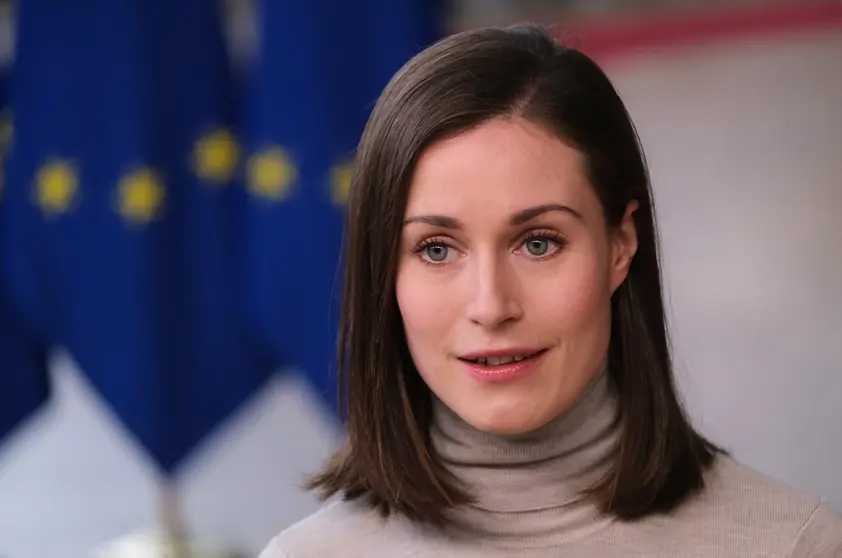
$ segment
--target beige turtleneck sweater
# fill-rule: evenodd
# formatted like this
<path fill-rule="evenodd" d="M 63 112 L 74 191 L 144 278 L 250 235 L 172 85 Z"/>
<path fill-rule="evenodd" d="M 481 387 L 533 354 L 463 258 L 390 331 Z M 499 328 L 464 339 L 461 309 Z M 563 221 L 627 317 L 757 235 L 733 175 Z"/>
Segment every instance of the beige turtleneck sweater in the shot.
<path fill-rule="evenodd" d="M 577 493 L 605 470 L 618 434 L 613 419 L 617 404 L 605 374 L 598 375 L 573 407 L 560 418 L 530 435 L 502 438 L 473 429 L 442 404 L 437 403 L 431 438 L 439 457 L 462 480 L 472 487 L 477 503 L 456 511 L 453 528 L 447 532 L 417 525 L 400 516 L 384 520 L 361 503 L 337 501 L 282 532 L 269 545 L 260 558 L 492 558 L 516 556 L 527 558 L 666 558 L 842 558 L 842 520 L 817 499 L 781 485 L 727 457 L 720 457 L 708 476 L 707 488 L 673 513 L 628 523 L 603 515 Z"/>

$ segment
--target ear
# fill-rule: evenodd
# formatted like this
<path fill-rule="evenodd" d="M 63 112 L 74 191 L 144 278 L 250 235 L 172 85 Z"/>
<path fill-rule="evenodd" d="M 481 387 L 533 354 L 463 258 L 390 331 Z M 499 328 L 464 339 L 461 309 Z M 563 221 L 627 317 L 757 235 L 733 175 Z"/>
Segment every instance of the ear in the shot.
<path fill-rule="evenodd" d="M 611 293 L 613 294 L 626 278 L 633 258 L 638 248 L 638 241 L 634 215 L 639 206 L 637 200 L 632 200 L 627 206 L 619 227 L 612 232 L 611 279 Z"/>

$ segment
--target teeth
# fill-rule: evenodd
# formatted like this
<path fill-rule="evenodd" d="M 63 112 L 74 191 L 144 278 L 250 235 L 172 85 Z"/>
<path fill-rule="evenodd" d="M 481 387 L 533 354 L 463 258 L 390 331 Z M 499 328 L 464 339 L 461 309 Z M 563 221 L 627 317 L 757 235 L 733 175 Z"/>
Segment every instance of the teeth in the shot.
<path fill-rule="evenodd" d="M 516 356 L 512 357 L 491 357 L 475 359 L 473 362 L 481 365 L 488 366 L 495 366 L 508 364 L 514 362 L 519 362 L 528 357 L 525 356 Z"/>

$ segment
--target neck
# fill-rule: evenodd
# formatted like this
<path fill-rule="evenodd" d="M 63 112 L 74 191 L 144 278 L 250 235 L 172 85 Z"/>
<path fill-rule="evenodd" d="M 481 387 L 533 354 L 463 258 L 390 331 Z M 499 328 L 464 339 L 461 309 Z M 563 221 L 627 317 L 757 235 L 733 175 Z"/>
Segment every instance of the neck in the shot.
<path fill-rule="evenodd" d="M 609 521 L 582 492 L 605 475 L 614 455 L 619 432 L 616 418 L 617 402 L 605 370 L 597 374 L 571 408 L 539 430 L 520 436 L 500 436 L 480 431 L 467 423 L 436 399 L 431 436 L 433 445 L 441 461 L 470 492 L 476 502 L 454 511 L 454 523 L 457 528 L 496 546 L 524 548 L 555 544 L 587 534 L 605 526 Z"/>

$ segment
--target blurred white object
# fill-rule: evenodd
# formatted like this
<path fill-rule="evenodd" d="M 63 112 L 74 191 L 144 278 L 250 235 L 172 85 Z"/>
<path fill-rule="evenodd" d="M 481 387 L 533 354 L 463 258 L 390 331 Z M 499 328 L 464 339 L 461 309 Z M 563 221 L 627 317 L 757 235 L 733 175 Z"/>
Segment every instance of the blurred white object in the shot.
<path fill-rule="evenodd" d="M 158 499 L 160 527 L 141 530 L 127 535 L 109 543 L 95 554 L 93 558 L 246 558 L 243 553 L 237 552 L 230 546 L 225 544 L 220 540 L 213 540 L 209 538 L 196 538 L 185 525 L 185 521 L 182 513 L 178 488 L 170 478 L 160 475 L 155 479 Z"/>
<path fill-rule="evenodd" d="M 230 546 L 226 545 L 221 541 L 204 538 L 200 539 L 191 538 L 187 542 L 187 551 L 180 554 L 164 531 L 150 529 L 132 533 L 106 544 L 95 552 L 93 558 L 244 558 L 244 554 L 236 551 Z"/>

